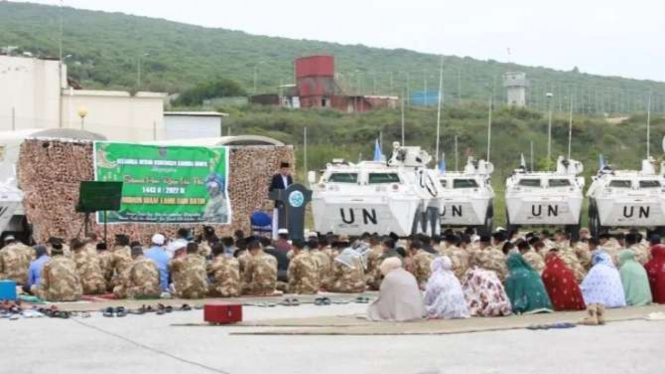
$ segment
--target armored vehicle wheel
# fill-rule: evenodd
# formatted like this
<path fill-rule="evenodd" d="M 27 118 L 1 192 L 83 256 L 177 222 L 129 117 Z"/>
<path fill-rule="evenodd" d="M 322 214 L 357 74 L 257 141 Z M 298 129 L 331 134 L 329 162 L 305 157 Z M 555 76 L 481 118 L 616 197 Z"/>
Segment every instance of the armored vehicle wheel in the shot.
<path fill-rule="evenodd" d="M 565 232 L 570 236 L 571 240 L 576 241 L 579 239 L 579 233 L 581 225 L 582 224 L 578 224 L 576 225 L 566 225 L 565 228 Z"/>
<path fill-rule="evenodd" d="M 508 233 L 509 238 L 510 237 L 514 234 L 518 232 L 519 228 L 519 225 L 512 225 L 510 222 L 508 211 L 506 209 L 506 229 Z"/>
<path fill-rule="evenodd" d="M 494 221 L 493 220 L 493 206 L 490 204 L 487 210 L 485 220 L 483 225 L 479 226 L 476 227 L 476 232 L 480 235 L 492 235 Z"/>
<path fill-rule="evenodd" d="M 588 214 L 589 224 L 589 228 L 591 236 L 597 238 L 600 233 L 600 225 L 598 212 L 595 203 L 592 201 L 589 206 Z"/>

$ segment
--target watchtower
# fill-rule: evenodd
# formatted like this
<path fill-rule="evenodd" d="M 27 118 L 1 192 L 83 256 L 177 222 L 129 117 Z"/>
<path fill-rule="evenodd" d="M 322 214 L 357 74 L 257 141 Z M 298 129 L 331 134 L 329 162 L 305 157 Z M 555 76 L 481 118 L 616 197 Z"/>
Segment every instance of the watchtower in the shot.
<path fill-rule="evenodd" d="M 508 106 L 519 107 L 526 107 L 526 90 L 529 84 L 525 73 L 519 72 L 509 72 L 504 75 L 504 86 L 507 91 L 507 102 Z"/>

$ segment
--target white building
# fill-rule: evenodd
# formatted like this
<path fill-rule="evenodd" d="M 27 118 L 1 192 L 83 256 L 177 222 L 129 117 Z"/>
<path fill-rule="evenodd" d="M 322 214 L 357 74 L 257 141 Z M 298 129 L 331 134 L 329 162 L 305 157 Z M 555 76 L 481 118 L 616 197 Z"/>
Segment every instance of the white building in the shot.
<path fill-rule="evenodd" d="M 60 76 L 60 63 L 56 60 L 41 60 L 33 58 L 0 56 L 0 131 L 6 131 L 36 128 L 58 127 L 59 121 L 60 87 L 66 87 L 66 66 L 62 65 L 62 80 Z"/>
<path fill-rule="evenodd" d="M 165 135 L 163 119 L 163 100 L 166 95 L 161 93 L 139 92 L 134 95 L 123 91 L 105 91 L 75 90 L 67 85 L 67 68 L 56 60 L 42 60 L 33 58 L 6 56 L 0 56 L 0 131 L 13 131 L 30 129 L 67 128 L 84 129 L 101 134 L 113 141 L 137 142 L 163 139 Z M 79 114 L 85 114 L 83 120 Z"/>
<path fill-rule="evenodd" d="M 225 113 L 215 112 L 170 112 L 164 112 L 164 121 L 165 135 L 163 139 L 168 140 L 207 138 L 217 138 L 224 135 L 223 122 L 222 124 L 223 117 L 229 116 Z"/>
<path fill-rule="evenodd" d="M 507 102 L 508 106 L 522 107 L 526 107 L 526 91 L 529 84 L 525 73 L 517 72 L 507 72 L 504 77 L 504 86 L 507 91 Z"/>
<path fill-rule="evenodd" d="M 70 88 L 62 91 L 62 127 L 69 128 L 81 129 L 101 134 L 111 141 L 137 142 L 164 139 L 165 133 L 163 104 L 164 94 L 149 92 L 139 92 L 132 96 L 127 91 L 106 91 L 74 90 Z M 81 113 L 86 116 L 81 118 Z"/>

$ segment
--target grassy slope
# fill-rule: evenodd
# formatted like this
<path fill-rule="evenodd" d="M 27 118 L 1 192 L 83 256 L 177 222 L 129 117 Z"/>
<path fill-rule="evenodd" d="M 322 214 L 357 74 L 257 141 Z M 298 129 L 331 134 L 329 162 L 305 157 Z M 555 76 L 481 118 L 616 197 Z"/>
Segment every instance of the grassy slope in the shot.
<path fill-rule="evenodd" d="M 136 82 L 137 58 L 145 52 L 151 55 L 145 59 L 143 87 L 155 90 L 179 91 L 215 76 L 225 76 L 238 81 L 251 92 L 254 63 L 261 61 L 267 62 L 260 66 L 259 91 L 275 91 L 280 81 L 288 82 L 292 75 L 292 60 L 296 57 L 311 54 L 333 54 L 336 59 L 337 71 L 343 74 L 338 79 L 354 91 L 358 78 L 349 74 L 359 70 L 363 92 L 372 91 L 376 79 L 377 93 L 389 93 L 389 72 L 393 72 L 393 94 L 399 94 L 406 82 L 406 72 L 410 74 L 410 89 L 422 90 L 424 70 L 429 76 L 429 89 L 437 83 L 438 56 L 400 49 L 391 50 L 351 45 L 250 35 L 244 32 L 207 28 L 150 18 L 64 8 L 64 54 L 73 56 L 67 61 L 72 75 L 88 86 L 133 88 Z M 486 102 L 490 86 L 496 85 L 497 92 L 502 91 L 500 77 L 506 71 L 516 69 L 527 73 L 531 81 L 535 98 L 546 90 L 553 90 L 561 100 L 571 89 L 584 106 L 610 104 L 620 99 L 627 104 L 643 105 L 645 91 L 665 92 L 665 84 L 661 83 L 557 71 L 547 68 L 517 66 L 495 62 L 449 56 L 444 66 L 444 79 L 448 100 L 454 101 L 458 96 L 457 88 L 458 72 L 462 75 L 462 99 Z M 58 56 L 59 11 L 57 7 L 20 3 L 0 2 L 0 45 L 16 45 L 43 56 Z M 600 88 L 604 91 L 604 97 L 598 97 Z M 622 96 L 617 96 L 620 89 L 624 91 Z"/>

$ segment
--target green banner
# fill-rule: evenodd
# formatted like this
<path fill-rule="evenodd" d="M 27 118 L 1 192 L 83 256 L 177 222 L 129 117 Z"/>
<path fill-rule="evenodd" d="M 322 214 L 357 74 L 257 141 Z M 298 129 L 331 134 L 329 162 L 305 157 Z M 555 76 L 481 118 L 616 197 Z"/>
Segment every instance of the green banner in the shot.
<path fill-rule="evenodd" d="M 166 146 L 103 142 L 95 142 L 94 147 L 95 177 L 97 181 L 123 181 L 121 209 L 117 212 L 107 212 L 107 223 L 204 223 L 227 224 L 231 222 L 232 212 L 227 190 L 228 182 L 228 147 L 213 147 Z M 98 217 L 98 222 L 104 222 L 101 213 Z"/>

